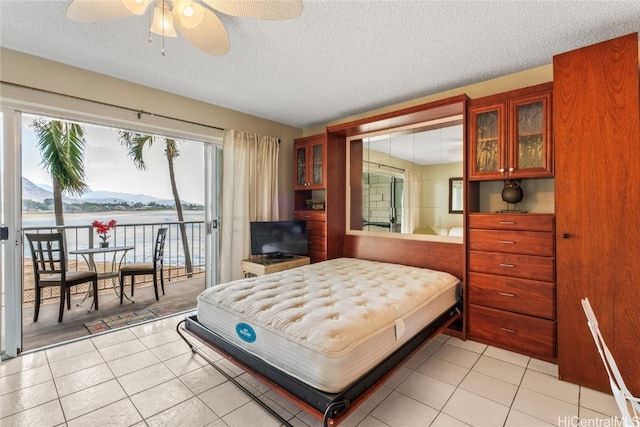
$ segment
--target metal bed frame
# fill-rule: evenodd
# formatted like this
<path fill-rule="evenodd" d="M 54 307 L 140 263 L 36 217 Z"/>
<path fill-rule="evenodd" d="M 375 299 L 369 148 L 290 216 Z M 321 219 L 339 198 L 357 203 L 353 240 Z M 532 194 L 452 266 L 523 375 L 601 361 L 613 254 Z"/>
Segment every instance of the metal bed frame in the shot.
<path fill-rule="evenodd" d="M 460 315 L 461 301 L 447 310 L 393 353 L 358 380 L 339 393 L 327 393 L 314 388 L 299 380 L 288 375 L 255 356 L 227 341 L 219 335 L 199 322 L 196 315 L 189 316 L 177 325 L 177 331 L 193 352 L 199 355 L 286 426 L 290 426 L 289 422 L 282 417 L 214 363 L 185 337 L 182 331 L 186 331 L 193 336 L 275 390 L 284 397 L 315 417 L 323 420 L 324 426 L 336 425 L 353 411 L 362 402 L 381 386 L 391 373 L 407 358 L 454 322 Z M 184 323 L 186 328 L 181 331 L 180 325 Z"/>

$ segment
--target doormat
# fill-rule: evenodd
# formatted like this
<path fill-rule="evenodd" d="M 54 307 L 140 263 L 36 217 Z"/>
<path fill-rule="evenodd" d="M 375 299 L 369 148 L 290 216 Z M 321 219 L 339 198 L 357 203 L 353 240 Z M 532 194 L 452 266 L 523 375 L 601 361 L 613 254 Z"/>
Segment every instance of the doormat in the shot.
<path fill-rule="evenodd" d="M 106 331 L 131 325 L 171 314 L 171 312 L 162 307 L 157 307 L 155 308 L 147 309 L 134 312 L 130 312 L 108 317 L 100 320 L 84 323 L 84 325 L 91 334 L 95 334 Z"/>

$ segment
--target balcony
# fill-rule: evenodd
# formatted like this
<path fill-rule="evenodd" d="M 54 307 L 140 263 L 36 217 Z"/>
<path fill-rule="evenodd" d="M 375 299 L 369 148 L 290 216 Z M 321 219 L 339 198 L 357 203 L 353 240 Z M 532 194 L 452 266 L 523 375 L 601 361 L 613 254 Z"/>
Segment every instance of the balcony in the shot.
<path fill-rule="evenodd" d="M 122 263 L 149 262 L 153 259 L 153 251 L 157 230 L 162 227 L 168 228 L 164 257 L 165 296 L 160 293 L 160 300 L 156 302 L 153 287 L 152 276 L 136 277 L 135 302 L 124 301 L 121 306 L 113 287 L 119 287 L 117 278 L 99 279 L 99 310 L 91 310 L 92 296 L 83 301 L 89 287 L 89 283 L 71 288 L 71 310 L 65 310 L 63 322 L 57 323 L 59 304 L 59 290 L 55 288 L 44 288 L 38 323 L 33 323 L 35 297 L 32 260 L 28 244 L 25 239 L 23 259 L 23 351 L 30 350 L 86 336 L 108 328 L 115 329 L 146 318 L 155 318 L 196 308 L 196 297 L 205 288 L 205 230 L 203 221 L 185 221 L 178 222 L 120 224 L 109 232 L 111 246 L 133 246 L 132 250 L 125 253 L 116 253 L 116 269 L 122 255 Z M 67 253 L 96 246 L 93 227 L 88 226 L 43 227 L 24 227 L 24 233 L 50 233 L 63 229 L 66 237 Z M 108 272 L 112 267 L 112 254 L 99 254 L 95 259 L 96 268 L 100 272 Z M 87 261 L 80 255 L 68 255 L 69 270 L 88 270 Z M 180 228 L 182 223 L 185 229 L 191 266 L 188 272 Z M 128 280 L 124 293 L 130 296 L 130 286 Z"/>

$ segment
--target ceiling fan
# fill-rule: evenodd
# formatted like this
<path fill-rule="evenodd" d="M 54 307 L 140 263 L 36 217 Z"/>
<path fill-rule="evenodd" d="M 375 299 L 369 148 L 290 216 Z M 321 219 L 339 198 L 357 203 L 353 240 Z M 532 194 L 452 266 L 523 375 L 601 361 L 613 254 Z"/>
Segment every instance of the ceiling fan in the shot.
<path fill-rule="evenodd" d="M 211 55 L 225 55 L 229 50 L 229 39 L 226 29 L 214 11 L 233 16 L 269 20 L 293 19 L 302 13 L 302 0 L 199 0 L 203 3 L 196 0 L 72 0 L 67 9 L 67 17 L 73 21 L 85 23 L 121 18 L 133 15 L 144 15 L 151 3 L 155 3 L 153 18 L 149 31 L 165 37 L 178 37 L 174 27 L 194 46 Z"/>

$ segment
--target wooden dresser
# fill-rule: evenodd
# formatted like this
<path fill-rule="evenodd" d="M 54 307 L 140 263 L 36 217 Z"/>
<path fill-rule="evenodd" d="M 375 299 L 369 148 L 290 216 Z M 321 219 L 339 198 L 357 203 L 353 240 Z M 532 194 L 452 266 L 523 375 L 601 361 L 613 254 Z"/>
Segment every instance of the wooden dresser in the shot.
<path fill-rule="evenodd" d="M 508 214 L 474 213 L 468 216 L 468 270 L 467 281 L 468 303 L 468 330 L 470 339 L 550 361 L 556 361 L 555 264 L 555 218 L 553 214 Z"/>

